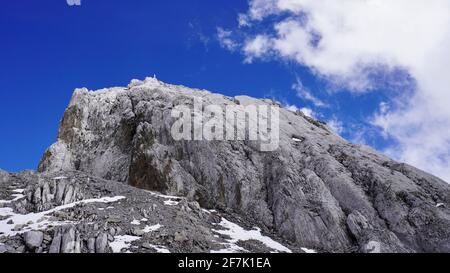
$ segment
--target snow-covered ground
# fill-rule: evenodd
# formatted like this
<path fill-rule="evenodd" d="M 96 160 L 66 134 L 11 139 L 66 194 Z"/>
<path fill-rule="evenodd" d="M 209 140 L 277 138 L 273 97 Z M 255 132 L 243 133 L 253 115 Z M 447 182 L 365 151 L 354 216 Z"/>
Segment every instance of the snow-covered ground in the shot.
<path fill-rule="evenodd" d="M 318 253 L 314 250 L 302 247 L 301 250 L 305 252 L 306 253 Z"/>
<path fill-rule="evenodd" d="M 153 195 L 164 199 L 169 199 L 164 201 L 164 204 L 168 206 L 174 206 L 179 204 L 179 200 L 183 198 L 182 197 L 166 195 L 161 194 L 156 192 L 148 191 L 147 192 Z"/>
<path fill-rule="evenodd" d="M 141 237 L 128 235 L 117 235 L 119 236 L 114 236 L 114 241 L 109 243 L 110 246 L 114 254 L 115 253 L 121 253 L 122 250 L 130 248 L 132 242 L 137 240 L 141 239 Z"/>
<path fill-rule="evenodd" d="M 110 246 L 114 254 L 115 253 L 121 253 L 125 248 L 127 254 L 131 252 L 128 250 L 131 246 L 132 242 L 136 241 L 141 239 L 142 237 L 138 236 L 124 235 L 117 235 L 119 236 L 114 236 L 114 241 L 109 243 Z M 154 249 L 159 253 L 170 253 L 170 252 L 166 247 L 157 245 L 149 244 L 150 247 Z M 156 230 L 163 226 L 158 224 L 150 227 L 146 226 L 153 230 Z M 147 231 L 145 232 L 150 232 L 151 230 Z"/>
<path fill-rule="evenodd" d="M 131 222 L 130 223 L 130 224 L 135 225 L 140 225 L 140 221 L 135 219 Z"/>
<path fill-rule="evenodd" d="M 15 194 L 10 195 L 14 198 L 11 200 L 0 200 L 0 204 L 9 204 L 16 201 L 21 199 L 25 197 L 23 194 L 24 190 L 25 189 L 15 189 L 11 191 Z"/>
<path fill-rule="evenodd" d="M 171 200 L 167 200 L 163 202 L 165 203 L 164 204 L 168 206 L 174 206 L 179 204 L 179 202 L 177 201 Z"/>
<path fill-rule="evenodd" d="M 163 227 L 162 225 L 158 224 L 154 225 L 150 226 L 148 225 L 142 230 L 146 233 L 151 232 L 158 230 Z"/>
<path fill-rule="evenodd" d="M 154 196 L 155 196 L 166 199 L 180 199 L 184 197 L 175 196 L 167 195 L 165 195 L 157 192 L 149 191 L 145 191 L 147 192 Z"/>
<path fill-rule="evenodd" d="M 54 177 L 53 180 L 60 180 L 67 179 L 67 177 L 63 176 L 57 176 L 59 177 Z"/>
<path fill-rule="evenodd" d="M 259 241 L 265 245 L 269 248 L 273 249 L 277 252 L 282 252 L 291 253 L 292 251 L 286 247 L 268 237 L 261 234 L 261 230 L 259 228 L 255 228 L 252 230 L 246 230 L 238 225 L 229 221 L 223 217 L 221 221 L 218 225 L 225 229 L 223 230 L 212 230 L 216 233 L 230 237 L 225 244 L 226 248 L 218 251 L 212 251 L 212 253 L 220 253 L 239 252 L 246 251 L 245 249 L 235 244 L 239 241 L 255 240 Z"/>
<path fill-rule="evenodd" d="M 13 236 L 32 230 L 44 230 L 48 228 L 75 223 L 70 221 L 54 221 L 51 216 L 53 213 L 74 207 L 80 204 L 97 203 L 103 203 L 107 204 L 119 201 L 126 198 L 123 196 L 96 198 L 83 200 L 64 205 L 58 206 L 52 209 L 45 211 L 36 213 L 20 214 L 14 212 L 13 208 L 5 207 L 0 207 L 0 217 L 4 218 L 0 223 L 0 233 L 2 237 Z M 224 244 L 222 240 L 219 243 L 223 245 L 223 249 L 211 251 L 213 253 L 224 253 L 247 252 L 249 251 L 243 247 L 238 246 L 238 241 L 247 241 L 252 240 L 259 241 L 274 252 L 280 252 L 291 253 L 290 249 L 275 241 L 269 237 L 262 235 L 261 229 L 255 227 L 249 231 L 234 223 L 222 218 L 220 224 L 214 224 L 219 228 L 211 230 L 215 233 L 214 237 L 218 239 L 223 235 L 226 239 Z M 139 236 L 123 235 L 116 235 L 114 241 L 109 244 L 114 253 L 119 253 L 123 251 L 129 252 L 133 242 L 143 238 Z M 164 227 L 161 223 L 151 224 L 147 218 L 130 219 L 132 225 L 143 226 L 142 231 L 148 233 L 157 231 Z M 152 192 L 152 195 L 162 198 L 165 205 L 171 206 L 178 205 L 182 197 L 164 195 Z M 1 200 L 1 203 L 8 204 L 24 197 L 22 189 L 11 190 L 11 196 L 15 198 L 9 201 Z M 152 248 L 159 253 L 170 253 L 169 249 L 163 245 L 147 244 L 147 248 Z M 315 253 L 315 251 L 307 248 L 302 248 L 303 251 L 309 253 Z M 207 213 L 217 213 L 213 210 L 201 209 Z M 101 210 L 114 208 L 111 206 L 102 206 Z"/>
<path fill-rule="evenodd" d="M 79 204 L 98 203 L 109 203 L 116 202 L 120 200 L 126 198 L 123 196 L 117 196 L 113 197 L 107 197 L 92 199 L 88 199 L 79 201 L 64 205 L 59 206 L 49 210 L 37 213 L 21 214 L 14 213 L 13 209 L 8 207 L 0 208 L 0 216 L 6 217 L 6 219 L 0 221 L 0 233 L 4 236 L 12 236 L 23 233 L 30 230 L 43 230 L 50 226 L 55 226 L 65 224 L 69 222 L 59 221 L 61 222 L 50 221 L 48 215 L 49 215 L 55 212 L 71 208 Z M 22 227 L 20 229 L 14 227 Z"/>
<path fill-rule="evenodd" d="M 158 253 L 170 253 L 170 252 L 166 247 L 162 246 L 161 246 L 150 244 L 151 247 L 155 249 Z"/>

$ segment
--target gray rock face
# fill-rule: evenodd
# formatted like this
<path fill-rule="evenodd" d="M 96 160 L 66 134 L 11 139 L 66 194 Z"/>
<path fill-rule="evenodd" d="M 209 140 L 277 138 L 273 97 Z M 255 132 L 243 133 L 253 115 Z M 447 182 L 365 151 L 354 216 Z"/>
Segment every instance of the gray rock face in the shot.
<path fill-rule="evenodd" d="M 34 211 L 42 211 L 47 210 L 55 206 L 67 204 L 83 199 L 83 194 L 78 184 L 68 180 L 66 177 L 55 177 L 57 178 L 50 181 L 41 181 L 37 184 L 33 184 L 25 189 L 25 193 L 28 203 L 31 207 L 30 209 Z"/>
<path fill-rule="evenodd" d="M 107 246 L 108 242 L 108 237 L 106 233 L 102 233 L 96 238 L 95 247 L 96 253 L 105 253 L 106 251 Z"/>
<path fill-rule="evenodd" d="M 193 252 L 228 251 L 238 249 L 243 252 L 271 252 L 275 251 L 288 252 L 302 252 L 301 248 L 283 240 L 271 231 L 262 226 L 260 235 L 255 236 L 254 227 L 258 224 L 230 212 L 211 211 L 200 208 L 198 203 L 189 201 L 185 198 L 164 195 L 139 189 L 116 181 L 108 181 L 87 175 L 81 172 L 65 172 L 54 174 L 42 174 L 32 173 L 8 174 L 7 184 L 0 184 L 0 192 L 12 193 L 25 188 L 35 189 L 46 183 L 50 183 L 62 175 L 77 185 L 83 192 L 84 199 L 61 205 L 49 203 L 52 207 L 39 213 L 34 212 L 33 201 L 25 198 L 8 203 L 0 211 L 0 252 L 17 253 L 31 252 L 54 253 L 92 253 L 131 252 L 135 253 L 176 252 Z M 249 239 L 243 239 L 230 243 L 230 226 L 224 225 L 222 221 L 235 229 L 236 225 L 230 220 L 239 223 L 240 232 L 248 235 Z M 36 238 L 30 235 L 38 232 L 39 240 L 30 247 L 25 247 L 25 238 Z M 6 223 L 12 218 L 20 225 L 20 229 Z M 25 210 L 20 212 L 16 208 L 20 205 Z M 31 229 L 38 229 L 32 233 L 26 233 Z"/>
<path fill-rule="evenodd" d="M 252 219 L 296 245 L 333 252 L 359 251 L 368 252 L 450 252 L 450 204 L 450 186 L 440 179 L 405 164 L 398 163 L 364 146 L 350 144 L 334 133 L 326 125 L 305 116 L 300 112 L 295 113 L 284 109 L 280 109 L 280 147 L 274 152 L 262 152 L 257 149 L 258 143 L 247 141 L 175 141 L 169 132 L 175 119 L 171 117 L 171 110 L 178 105 L 192 106 L 193 98 L 202 98 L 205 104 L 225 105 L 274 104 L 270 101 L 241 97 L 232 98 L 206 91 L 165 84 L 151 78 L 144 81 L 134 81 L 126 88 L 112 88 L 91 92 L 85 89 L 77 89 L 66 111 L 59 130 L 58 141 L 47 150 L 39 166 L 39 172 L 80 171 L 106 179 L 122 182 L 137 187 L 185 197 L 199 203 L 202 207 L 234 211 L 248 219 Z M 58 202 L 74 195 L 75 189 L 56 191 L 56 197 L 52 197 L 52 185 L 33 192 L 34 203 L 41 204 L 54 199 Z"/>
<path fill-rule="evenodd" d="M 75 251 L 76 238 L 75 235 L 75 229 L 72 227 L 68 227 L 70 228 L 66 229 L 62 236 L 60 253 L 74 253 Z"/>
<path fill-rule="evenodd" d="M 24 234 L 23 238 L 27 247 L 32 250 L 36 249 L 40 247 L 42 243 L 44 235 L 43 232 L 39 231 L 29 231 L 25 233 Z"/>
<path fill-rule="evenodd" d="M 49 248 L 49 253 L 60 253 L 61 251 L 61 246 L 62 236 L 60 230 L 58 230 L 55 234 L 53 238 L 52 242 Z"/>
<path fill-rule="evenodd" d="M 8 251 L 7 247 L 5 245 L 1 244 L 0 245 L 0 254 L 5 253 Z"/>

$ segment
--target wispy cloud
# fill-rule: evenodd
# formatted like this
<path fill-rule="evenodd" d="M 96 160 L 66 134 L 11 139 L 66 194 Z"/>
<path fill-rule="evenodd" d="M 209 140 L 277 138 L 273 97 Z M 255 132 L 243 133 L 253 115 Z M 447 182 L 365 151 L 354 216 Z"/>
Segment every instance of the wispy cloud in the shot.
<path fill-rule="evenodd" d="M 299 110 L 305 115 L 312 118 L 316 118 L 316 114 L 312 109 L 305 107 L 304 107 Z"/>
<path fill-rule="evenodd" d="M 253 59 L 256 58 L 260 58 L 266 55 L 270 49 L 271 47 L 271 40 L 268 36 L 264 35 L 258 35 L 255 37 L 245 42 L 245 44 L 243 48 L 243 51 L 246 57 L 245 60 L 246 63 L 252 63 Z"/>
<path fill-rule="evenodd" d="M 329 127 L 336 133 L 340 135 L 341 134 L 344 132 L 344 126 L 342 122 L 335 117 L 334 117 L 326 122 Z"/>
<path fill-rule="evenodd" d="M 217 30 L 217 38 L 221 46 L 226 49 L 230 51 L 234 51 L 238 49 L 240 45 L 233 38 L 232 31 L 223 29 L 224 28 L 218 27 Z"/>
<path fill-rule="evenodd" d="M 189 30 L 188 34 L 187 45 L 190 47 L 195 44 L 198 43 L 202 44 L 207 50 L 211 41 L 210 37 L 204 33 L 201 26 L 196 21 L 192 21 L 188 23 Z"/>
<path fill-rule="evenodd" d="M 284 107 L 285 108 L 290 111 L 295 112 L 300 111 L 306 116 L 313 118 L 317 118 L 316 113 L 310 108 L 306 107 L 302 107 L 300 108 L 295 105 L 287 104 L 285 104 Z"/>
<path fill-rule="evenodd" d="M 311 93 L 311 91 L 305 87 L 299 78 L 297 78 L 296 83 L 294 83 L 292 87 L 296 92 L 298 97 L 304 100 L 308 101 L 312 103 L 317 107 L 325 107 L 328 105 L 323 102 L 323 101 L 319 99 Z"/>

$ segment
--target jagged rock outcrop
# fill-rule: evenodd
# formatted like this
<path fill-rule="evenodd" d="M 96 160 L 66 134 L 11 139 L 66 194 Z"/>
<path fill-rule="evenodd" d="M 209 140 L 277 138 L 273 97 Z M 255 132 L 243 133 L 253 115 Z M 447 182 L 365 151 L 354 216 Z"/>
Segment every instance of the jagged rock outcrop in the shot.
<path fill-rule="evenodd" d="M 16 174 L 0 173 L 0 195 L 7 196 L 6 200 L 0 199 L 0 253 L 106 253 L 131 252 L 135 253 L 202 252 L 228 252 L 232 251 L 271 252 L 305 252 L 301 248 L 283 240 L 265 227 L 255 230 L 256 222 L 252 222 L 230 212 L 221 212 L 202 209 L 199 204 L 181 197 L 169 196 L 143 190 L 115 181 L 109 181 L 87 175 L 81 172 L 61 172 L 53 174 L 41 174 L 30 172 Z M 52 201 L 43 204 L 46 210 L 37 212 L 34 200 L 27 197 L 27 192 L 34 192 L 45 185 L 54 184 L 77 185 L 83 195 L 83 199 L 73 199 L 71 203 L 59 204 Z"/>
<path fill-rule="evenodd" d="M 204 103 L 222 106 L 258 104 L 274 105 L 272 101 L 258 100 L 243 96 L 232 98 L 204 91 L 166 84 L 147 77 L 144 81 L 133 80 L 128 87 L 105 89 L 94 92 L 83 89 L 76 89 L 62 120 L 57 141 L 46 152 L 39 166 L 39 171 L 48 173 L 77 170 L 106 179 L 127 183 L 136 187 L 187 197 L 208 209 L 231 210 L 257 222 L 294 244 L 326 251 L 397 252 L 450 252 L 450 186 L 440 179 L 405 164 L 398 163 L 365 146 L 349 144 L 324 124 L 307 117 L 300 112 L 292 112 L 285 109 L 280 109 L 280 147 L 272 152 L 261 152 L 255 141 L 175 141 L 171 136 L 171 127 L 175 120 L 170 111 L 180 104 L 192 107 L 194 98 L 202 98 Z"/>
<path fill-rule="evenodd" d="M 28 211 L 44 211 L 56 206 L 63 205 L 75 202 L 83 199 L 84 196 L 79 184 L 74 181 L 65 181 L 68 179 L 65 177 L 55 177 L 57 178 L 49 181 L 38 181 L 38 185 L 34 185 L 30 188 L 25 189 L 27 204 L 29 206 Z"/>

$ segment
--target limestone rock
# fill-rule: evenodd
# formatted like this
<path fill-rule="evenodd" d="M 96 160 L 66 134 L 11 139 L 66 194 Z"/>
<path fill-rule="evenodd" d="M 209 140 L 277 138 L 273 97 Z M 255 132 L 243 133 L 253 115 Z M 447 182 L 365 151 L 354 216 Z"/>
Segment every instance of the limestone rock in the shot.
<path fill-rule="evenodd" d="M 43 232 L 39 231 L 29 231 L 25 233 L 24 232 L 23 238 L 27 247 L 32 250 L 34 250 L 40 247 L 42 243 L 44 235 Z"/>
<path fill-rule="evenodd" d="M 5 245 L 1 244 L 0 245 L 0 254 L 5 253 L 8 251 L 7 247 Z"/>
<path fill-rule="evenodd" d="M 67 204 L 75 202 L 82 199 L 84 197 L 78 185 L 77 185 L 72 182 L 67 182 L 61 179 L 54 179 L 50 181 L 40 179 L 38 184 L 28 187 L 25 192 L 29 205 L 32 205 L 32 209 L 35 211 L 42 211 L 47 210 L 55 206 Z"/>
<path fill-rule="evenodd" d="M 102 233 L 96 238 L 95 247 L 96 253 L 106 253 L 108 242 L 108 237 L 106 233 Z"/>
<path fill-rule="evenodd" d="M 40 162 L 39 171 L 44 174 L 78 171 L 92 176 L 124 183 L 140 188 L 185 197 L 191 202 L 195 201 L 204 209 L 215 209 L 235 212 L 246 221 L 254 222 L 294 245 L 334 252 L 344 252 L 356 249 L 362 252 L 450 252 L 450 187 L 446 182 L 408 165 L 397 162 L 365 146 L 349 143 L 336 134 L 324 123 L 286 109 L 280 109 L 280 136 L 278 150 L 263 153 L 259 148 L 261 143 L 252 141 L 175 141 L 171 136 L 171 128 L 176 119 L 171 116 L 171 110 L 181 105 L 193 108 L 193 99 L 202 99 L 204 105 L 233 106 L 261 105 L 272 106 L 276 102 L 241 96 L 232 98 L 206 91 L 166 84 L 150 78 L 143 81 L 135 81 L 127 87 L 118 87 L 91 92 L 86 89 L 76 89 L 61 122 L 57 142 L 48 149 Z M 76 185 L 64 180 L 57 183 L 32 188 L 28 194 L 38 210 L 46 209 L 48 203 L 65 204 L 78 199 Z M 198 220 L 192 213 L 197 207 L 183 204 L 178 213 L 188 214 Z M 63 244 L 75 241 L 74 236 L 63 234 Z M 123 219 L 108 222 L 117 224 L 124 223 Z M 158 207 L 148 206 L 160 212 L 161 203 Z M 116 219 L 109 214 L 108 219 Z"/>
<path fill-rule="evenodd" d="M 52 242 L 49 249 L 49 253 L 60 253 L 61 250 L 62 236 L 58 229 L 53 238 Z"/>
<path fill-rule="evenodd" d="M 62 236 L 61 245 L 61 253 L 75 253 L 76 247 L 76 239 L 75 228 L 71 226 L 67 227 L 69 228 L 66 228 Z"/>

